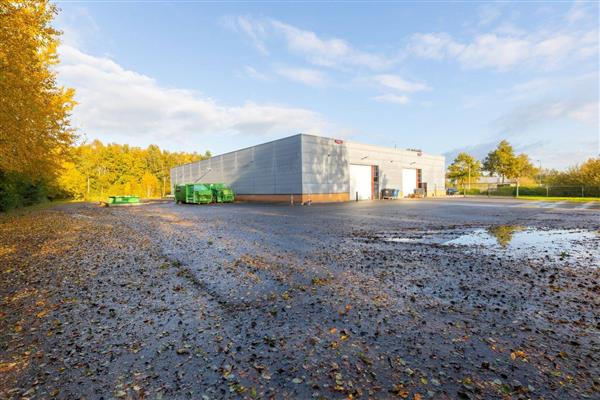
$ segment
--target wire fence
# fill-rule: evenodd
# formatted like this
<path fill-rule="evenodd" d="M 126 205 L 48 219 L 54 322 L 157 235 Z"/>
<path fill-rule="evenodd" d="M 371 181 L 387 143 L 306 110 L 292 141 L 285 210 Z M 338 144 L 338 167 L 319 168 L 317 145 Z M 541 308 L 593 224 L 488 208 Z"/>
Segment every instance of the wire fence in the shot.
<path fill-rule="evenodd" d="M 572 185 L 568 186 L 562 185 L 539 185 L 537 186 L 519 186 L 518 191 L 518 196 L 560 197 L 600 197 L 600 186 L 592 185 Z M 457 194 L 515 197 L 517 196 L 517 189 L 516 185 L 471 184 L 469 189 L 469 185 L 457 188 Z"/>

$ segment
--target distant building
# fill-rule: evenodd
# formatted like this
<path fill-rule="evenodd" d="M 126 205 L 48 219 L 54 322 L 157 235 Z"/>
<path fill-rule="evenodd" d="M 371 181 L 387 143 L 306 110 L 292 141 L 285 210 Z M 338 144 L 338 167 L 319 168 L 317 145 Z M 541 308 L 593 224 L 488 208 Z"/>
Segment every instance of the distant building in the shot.
<path fill-rule="evenodd" d="M 505 178 L 503 182 L 501 177 L 493 176 L 480 176 L 477 180 L 476 184 L 487 184 L 492 186 L 503 185 L 501 184 L 508 185 L 516 184 L 515 180 Z"/>
<path fill-rule="evenodd" d="M 416 189 L 422 189 L 427 196 L 441 196 L 445 194 L 445 157 L 438 155 L 426 154 L 419 150 L 403 150 L 363 144 L 305 134 L 296 135 L 176 167 L 171 170 L 171 185 L 199 182 L 222 182 L 232 186 L 238 200 L 259 201 L 288 201 L 303 202 L 308 201 L 321 202 L 378 199 L 382 189 L 398 189 L 402 198 L 414 194 Z"/>

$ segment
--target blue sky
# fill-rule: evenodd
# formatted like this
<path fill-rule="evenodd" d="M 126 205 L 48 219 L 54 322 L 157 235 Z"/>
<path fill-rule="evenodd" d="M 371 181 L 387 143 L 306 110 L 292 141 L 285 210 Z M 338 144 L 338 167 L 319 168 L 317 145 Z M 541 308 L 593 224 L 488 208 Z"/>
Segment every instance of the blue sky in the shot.
<path fill-rule="evenodd" d="M 58 2 L 61 12 L 55 23 L 64 33 L 58 69 L 60 83 L 76 88 L 78 104 L 72 120 L 86 138 L 145 146 L 153 142 L 167 149 L 219 153 L 302 132 L 400 148 L 416 148 L 453 157 L 461 149 L 482 157 L 504 137 L 546 167 L 563 168 L 600 154 L 598 53 L 599 5 L 595 2 L 474 3 L 470 2 L 295 3 L 109 2 Z"/>

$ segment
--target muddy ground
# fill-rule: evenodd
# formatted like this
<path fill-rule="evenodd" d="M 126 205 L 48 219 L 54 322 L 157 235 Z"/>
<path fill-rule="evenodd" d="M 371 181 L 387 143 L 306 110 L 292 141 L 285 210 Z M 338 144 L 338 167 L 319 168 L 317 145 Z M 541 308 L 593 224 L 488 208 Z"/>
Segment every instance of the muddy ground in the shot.
<path fill-rule="evenodd" d="M 198 206 L 157 203 L 125 208 L 102 208 L 89 204 L 70 204 L 20 215 L 0 216 L 0 398 L 177 399 L 265 398 L 288 399 L 406 398 L 411 399 L 559 399 L 600 398 L 600 211 L 529 207 L 506 201 L 426 201 L 368 202 L 300 207 L 243 204 Z M 553 234 L 531 246 L 510 244 L 517 235 L 534 235 L 539 231 Z M 497 240 L 495 245 L 461 244 L 460 239 L 475 233 Z"/>

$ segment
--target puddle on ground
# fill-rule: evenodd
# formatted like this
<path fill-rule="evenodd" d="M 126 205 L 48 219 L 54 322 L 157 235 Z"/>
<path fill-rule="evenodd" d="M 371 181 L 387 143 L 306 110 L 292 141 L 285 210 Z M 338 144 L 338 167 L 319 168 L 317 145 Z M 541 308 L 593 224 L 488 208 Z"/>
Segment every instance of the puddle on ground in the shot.
<path fill-rule="evenodd" d="M 560 247 L 577 241 L 599 239 L 596 232 L 584 230 L 539 230 L 530 228 L 501 226 L 487 229 L 478 229 L 454 239 L 445 242 L 444 245 L 489 246 L 498 246 L 504 248 L 513 248 L 527 246 L 554 248 Z"/>
<path fill-rule="evenodd" d="M 550 256 L 568 259 L 583 259 L 594 260 L 600 263 L 600 237 L 597 232 L 586 230 L 568 230 L 564 229 L 546 230 L 516 226 L 499 226 L 486 229 L 477 229 L 441 244 L 448 246 L 465 246 L 469 248 L 487 248 L 491 250 L 502 251 L 515 256 L 537 257 Z"/>
<path fill-rule="evenodd" d="M 600 267 L 600 234 L 595 231 L 579 229 L 542 229 L 519 226 L 496 226 L 485 229 L 476 229 L 465 232 L 464 230 L 414 232 L 404 237 L 379 237 L 384 241 L 389 242 L 413 244 L 434 244 L 446 246 L 464 247 L 466 251 L 486 251 L 527 258 L 549 257 L 570 260 L 585 261 L 595 267 Z"/>
<path fill-rule="evenodd" d="M 385 238 L 383 239 L 384 241 L 402 243 L 418 243 L 419 241 L 419 239 L 415 238 L 403 238 L 394 237 L 390 238 Z"/>

